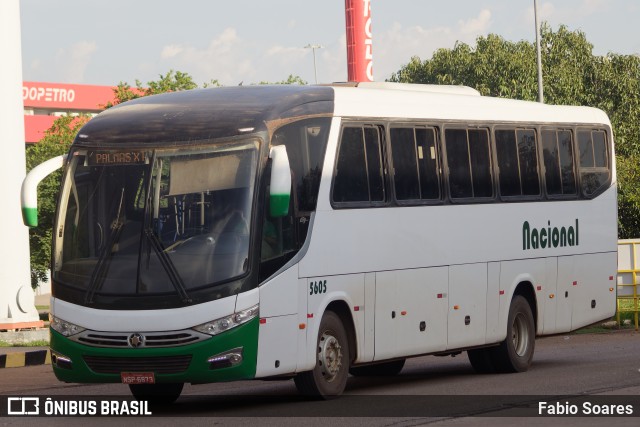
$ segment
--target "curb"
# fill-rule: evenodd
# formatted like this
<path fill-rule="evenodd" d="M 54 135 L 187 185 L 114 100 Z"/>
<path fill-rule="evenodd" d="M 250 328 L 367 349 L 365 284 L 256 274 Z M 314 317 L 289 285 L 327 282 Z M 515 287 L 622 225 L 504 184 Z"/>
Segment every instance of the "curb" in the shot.
<path fill-rule="evenodd" d="M 38 351 L 17 352 L 9 353 L 0 355 L 0 368 L 10 368 L 41 365 L 51 365 L 51 357 L 50 350 L 36 350 Z"/>

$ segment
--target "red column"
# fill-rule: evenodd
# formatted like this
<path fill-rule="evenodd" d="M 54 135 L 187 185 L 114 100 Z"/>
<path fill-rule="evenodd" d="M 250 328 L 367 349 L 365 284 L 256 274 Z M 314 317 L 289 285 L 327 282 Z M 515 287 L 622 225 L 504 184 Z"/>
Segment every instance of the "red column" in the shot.
<path fill-rule="evenodd" d="M 348 81 L 361 82 L 373 81 L 372 41 L 371 22 L 371 0 L 345 0 L 347 47 Z"/>

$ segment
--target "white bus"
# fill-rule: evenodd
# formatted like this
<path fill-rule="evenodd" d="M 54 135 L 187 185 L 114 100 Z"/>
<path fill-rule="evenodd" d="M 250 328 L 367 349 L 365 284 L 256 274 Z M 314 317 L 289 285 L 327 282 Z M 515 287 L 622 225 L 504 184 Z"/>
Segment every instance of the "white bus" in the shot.
<path fill-rule="evenodd" d="M 527 371 L 532 361 L 536 335 L 565 333 L 613 316 L 615 310 L 617 222 L 614 150 L 610 122 L 604 113 L 592 108 L 559 106 L 484 97 L 471 88 L 370 83 L 357 85 L 231 87 L 180 92 L 142 98 L 111 108 L 89 121 L 80 131 L 67 156 L 36 169 L 25 181 L 23 193 L 25 218 L 32 222 L 36 208 L 33 193 L 40 176 L 65 163 L 53 240 L 51 330 L 52 370 L 65 382 L 119 382 L 128 384 L 135 397 L 171 401 L 179 397 L 183 384 L 278 377 L 293 379 L 300 392 L 321 398 L 342 394 L 349 375 L 391 375 L 399 373 L 407 357 L 466 353 L 477 372 Z"/>

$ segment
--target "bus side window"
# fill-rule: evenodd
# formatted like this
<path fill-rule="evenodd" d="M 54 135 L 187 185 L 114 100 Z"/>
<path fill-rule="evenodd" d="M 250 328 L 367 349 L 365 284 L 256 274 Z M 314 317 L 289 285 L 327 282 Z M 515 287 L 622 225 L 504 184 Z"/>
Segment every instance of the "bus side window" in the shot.
<path fill-rule="evenodd" d="M 411 127 L 402 128 L 391 128 L 390 133 L 390 139 L 392 155 L 394 186 L 397 201 L 421 200 L 440 200 L 439 176 L 435 134 L 435 128 Z"/>
<path fill-rule="evenodd" d="M 553 196 L 576 196 L 576 185 L 574 169 L 573 153 L 572 132 L 567 130 L 552 130 L 546 129 L 541 132 L 541 137 L 543 157 L 545 172 L 546 190 L 547 194 Z"/>
<path fill-rule="evenodd" d="M 376 127 L 344 127 L 342 134 L 336 167 L 332 196 L 332 200 L 337 203 L 366 202 L 372 203 L 385 201 L 385 195 L 380 136 L 380 130 Z"/>
<path fill-rule="evenodd" d="M 499 186 L 501 196 L 540 196 L 540 189 L 535 131 L 530 129 L 509 129 L 507 130 L 495 130 L 495 136 L 496 154 L 499 172 Z"/>
<path fill-rule="evenodd" d="M 606 136 L 605 132 L 600 130 L 586 131 L 588 130 L 578 130 L 578 136 L 579 164 L 580 168 L 581 188 L 585 197 L 596 197 L 598 190 L 604 189 L 610 180 L 610 175 L 607 147 Z"/>
<path fill-rule="evenodd" d="M 445 143 L 449 176 L 449 191 L 452 199 L 488 198 L 493 197 L 493 185 L 492 181 L 488 131 L 484 129 L 445 129 Z"/>

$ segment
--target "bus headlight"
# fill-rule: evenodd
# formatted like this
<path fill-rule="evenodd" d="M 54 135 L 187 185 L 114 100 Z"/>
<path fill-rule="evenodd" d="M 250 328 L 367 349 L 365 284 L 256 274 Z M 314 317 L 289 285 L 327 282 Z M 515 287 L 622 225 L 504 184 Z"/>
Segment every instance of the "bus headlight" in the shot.
<path fill-rule="evenodd" d="M 72 336 L 82 332 L 86 329 L 79 326 L 56 317 L 50 314 L 50 324 L 51 328 L 66 337 Z"/>
<path fill-rule="evenodd" d="M 218 319 L 193 327 L 192 329 L 199 332 L 214 336 L 238 326 L 247 322 L 259 315 L 259 305 L 256 305 L 248 309 L 240 311 L 228 316 Z"/>

